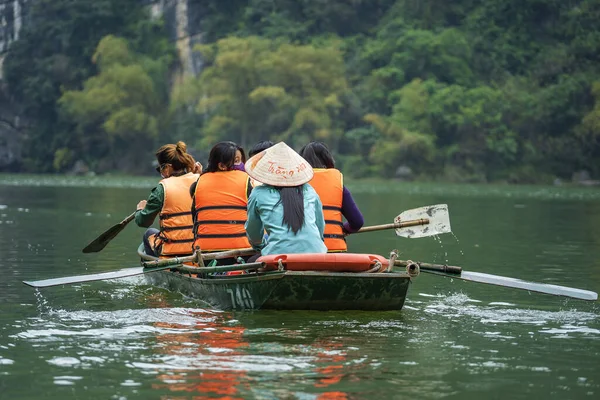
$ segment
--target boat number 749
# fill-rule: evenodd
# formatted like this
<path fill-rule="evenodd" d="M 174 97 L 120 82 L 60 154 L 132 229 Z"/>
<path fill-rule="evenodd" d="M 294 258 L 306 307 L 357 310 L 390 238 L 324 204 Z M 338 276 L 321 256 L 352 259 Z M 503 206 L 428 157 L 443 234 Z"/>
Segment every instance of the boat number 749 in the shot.
<path fill-rule="evenodd" d="M 230 294 L 232 307 L 234 309 L 254 309 L 254 304 L 251 295 L 248 289 L 237 286 L 236 285 L 235 289 L 227 289 L 226 291 Z"/>

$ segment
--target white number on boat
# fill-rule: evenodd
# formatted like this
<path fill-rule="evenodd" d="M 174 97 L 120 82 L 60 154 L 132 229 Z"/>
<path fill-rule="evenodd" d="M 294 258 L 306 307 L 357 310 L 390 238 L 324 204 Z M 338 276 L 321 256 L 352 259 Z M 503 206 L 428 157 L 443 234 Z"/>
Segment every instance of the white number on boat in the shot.
<path fill-rule="evenodd" d="M 235 290 L 231 289 L 226 290 L 229 294 L 231 298 L 232 308 L 236 309 L 237 308 L 243 309 L 245 308 L 250 309 L 254 309 L 254 304 L 250 293 L 248 289 L 236 286 Z"/>

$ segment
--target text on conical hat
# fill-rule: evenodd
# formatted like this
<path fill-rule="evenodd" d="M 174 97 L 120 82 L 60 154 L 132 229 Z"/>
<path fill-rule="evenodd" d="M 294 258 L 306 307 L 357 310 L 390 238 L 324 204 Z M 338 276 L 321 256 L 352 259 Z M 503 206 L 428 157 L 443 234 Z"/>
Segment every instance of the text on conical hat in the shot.
<path fill-rule="evenodd" d="M 277 164 L 277 161 L 268 161 L 268 167 L 267 171 L 272 174 L 280 176 L 285 179 L 293 177 L 294 173 L 299 173 L 307 169 L 307 165 L 303 162 L 295 167 L 296 168 L 289 169 Z"/>

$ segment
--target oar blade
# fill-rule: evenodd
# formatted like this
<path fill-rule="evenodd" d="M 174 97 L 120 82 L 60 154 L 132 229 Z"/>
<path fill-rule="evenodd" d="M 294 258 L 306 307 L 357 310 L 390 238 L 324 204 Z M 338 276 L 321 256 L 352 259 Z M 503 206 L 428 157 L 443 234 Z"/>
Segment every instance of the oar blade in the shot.
<path fill-rule="evenodd" d="M 394 219 L 395 223 L 406 221 L 422 219 L 429 219 L 429 224 L 414 226 L 396 229 L 396 235 L 407 238 L 417 238 L 433 236 L 451 232 L 450 222 L 448 208 L 447 204 L 437 204 L 404 211 Z"/>
<path fill-rule="evenodd" d="M 40 288 L 63 285 L 70 284 L 103 280 L 121 278 L 133 276 L 157 270 L 158 269 L 151 269 L 151 271 L 142 267 L 135 267 L 133 268 L 128 268 L 116 271 L 107 272 L 95 274 L 80 275 L 67 277 L 54 278 L 36 281 L 23 281 L 24 284 L 36 288 Z"/>
<path fill-rule="evenodd" d="M 120 223 L 115 225 L 108 230 L 103 233 L 97 238 L 88 244 L 82 251 L 84 253 L 92 253 L 101 251 L 102 249 L 124 229 L 126 225 Z"/>
<path fill-rule="evenodd" d="M 539 283 L 521 280 L 521 279 L 507 277 L 482 273 L 464 271 L 459 275 L 452 275 L 430 271 L 422 271 L 424 272 L 431 273 L 453 278 L 480 283 L 513 288 L 552 295 L 568 297 L 582 300 L 595 301 L 599 298 L 597 292 L 574 288 L 551 284 Z"/>
<path fill-rule="evenodd" d="M 97 238 L 88 244 L 82 251 L 84 253 L 88 253 L 99 252 L 127 226 L 135 217 L 136 212 L 133 212 L 121 222 L 113 226 L 103 233 Z"/>

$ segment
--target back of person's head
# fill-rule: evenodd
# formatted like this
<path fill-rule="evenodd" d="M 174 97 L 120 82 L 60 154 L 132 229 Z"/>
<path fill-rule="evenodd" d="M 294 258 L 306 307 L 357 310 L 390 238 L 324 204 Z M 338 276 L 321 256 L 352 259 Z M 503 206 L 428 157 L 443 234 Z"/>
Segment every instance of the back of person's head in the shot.
<path fill-rule="evenodd" d="M 194 169 L 195 160 L 187 151 L 187 147 L 185 143 L 180 141 L 175 144 L 167 144 L 160 147 L 155 154 L 160 167 L 161 166 L 170 163 L 175 171 L 185 170 L 191 173 Z"/>
<path fill-rule="evenodd" d="M 309 143 L 302 148 L 299 153 L 303 158 L 307 160 L 310 165 L 314 168 L 335 168 L 335 162 L 333 157 L 326 145 L 324 143 L 315 141 Z"/>
<path fill-rule="evenodd" d="M 304 187 L 314 176 L 313 169 L 306 160 L 284 142 L 281 142 L 261 150 L 247 161 L 247 172 L 250 177 L 263 184 L 271 186 L 280 193 L 280 199 L 275 206 L 282 205 L 283 211 L 282 224 L 295 234 L 303 227 L 305 221 L 304 198 Z"/>
<path fill-rule="evenodd" d="M 264 140 L 266 141 L 261 141 L 257 143 L 250 149 L 249 153 L 249 157 L 251 157 L 273 146 L 274 144 L 273 142 L 269 140 Z"/>
<path fill-rule="evenodd" d="M 226 170 L 232 170 L 235 162 L 236 152 L 238 149 L 236 143 L 229 141 L 224 141 L 216 144 L 211 150 L 209 154 L 207 169 L 204 169 L 203 173 L 216 172 L 223 170 L 218 166 L 221 165 Z"/>

